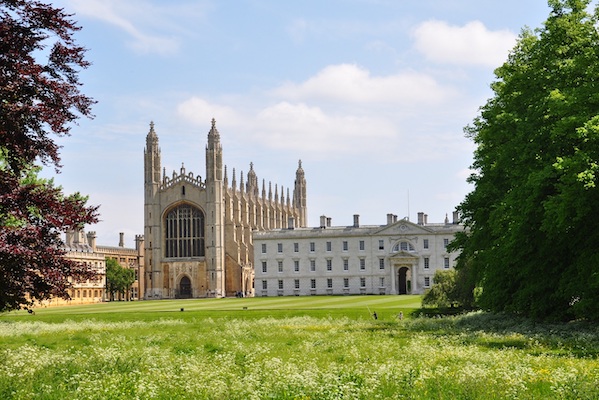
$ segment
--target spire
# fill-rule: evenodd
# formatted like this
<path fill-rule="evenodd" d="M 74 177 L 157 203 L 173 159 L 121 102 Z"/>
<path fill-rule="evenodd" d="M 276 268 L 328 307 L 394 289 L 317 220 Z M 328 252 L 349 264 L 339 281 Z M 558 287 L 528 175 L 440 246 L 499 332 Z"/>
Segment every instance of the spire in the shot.
<path fill-rule="evenodd" d="M 263 179 L 262 190 L 262 196 L 263 200 L 266 199 L 266 192 L 265 183 L 265 179 Z"/>
<path fill-rule="evenodd" d="M 240 192 L 243 193 L 244 193 L 245 189 L 244 188 L 244 178 L 243 171 L 241 171 L 240 174 Z"/>
<path fill-rule="evenodd" d="M 258 188 L 258 180 L 255 172 L 253 168 L 253 162 L 250 162 L 250 171 L 248 172 L 247 181 L 247 191 L 248 193 L 257 197 L 259 193 Z"/>
<path fill-rule="evenodd" d="M 269 201 L 272 201 L 272 182 L 269 181 L 269 188 L 268 197 Z"/>
<path fill-rule="evenodd" d="M 219 142 L 220 140 L 220 135 L 216 127 L 216 122 L 214 118 L 211 121 L 211 128 L 208 134 L 208 139 L 209 143 L 212 141 Z"/>
<path fill-rule="evenodd" d="M 150 129 L 148 133 L 146 139 L 148 149 L 149 148 L 154 146 L 154 145 L 158 146 L 158 137 L 155 131 L 154 127 L 154 123 L 152 120 L 150 123 Z"/>
<path fill-rule="evenodd" d="M 228 180 L 227 167 L 225 164 L 224 169 L 224 177 L 223 184 L 224 188 L 227 188 L 228 186 Z"/>
<path fill-rule="evenodd" d="M 289 188 L 287 188 L 287 192 L 286 201 L 287 206 L 290 206 L 291 204 L 290 199 L 290 195 Z"/>
<path fill-rule="evenodd" d="M 231 186 L 234 192 L 236 191 L 237 187 L 236 177 L 236 173 L 235 168 L 233 168 L 232 175 L 232 184 Z"/>
<path fill-rule="evenodd" d="M 277 203 L 278 203 L 278 198 L 279 200 L 278 193 L 278 186 L 276 183 L 275 185 L 274 202 Z"/>

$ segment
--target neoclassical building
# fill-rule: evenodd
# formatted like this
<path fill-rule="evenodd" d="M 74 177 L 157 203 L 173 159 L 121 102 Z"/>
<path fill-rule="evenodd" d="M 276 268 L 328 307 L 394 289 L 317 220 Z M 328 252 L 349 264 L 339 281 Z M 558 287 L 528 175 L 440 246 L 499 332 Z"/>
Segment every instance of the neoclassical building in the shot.
<path fill-rule="evenodd" d="M 447 217 L 443 223 L 428 223 L 426 214 L 420 212 L 417 223 L 388 214 L 386 224 L 361 226 L 358 215 L 354 215 L 354 223 L 350 226 L 331 226 L 330 218 L 321 217 L 320 226 L 312 228 L 298 228 L 290 227 L 264 232 L 255 232 L 254 237 L 256 270 L 255 275 L 255 296 L 351 295 L 366 294 L 421 294 L 434 284 L 433 278 L 436 271 L 453 268 L 458 253 L 448 251 L 447 246 L 457 232 L 464 229 L 455 212 L 451 223 Z"/>
<path fill-rule="evenodd" d="M 277 185 L 267 184 L 263 179 L 261 190 L 252 162 L 246 177 L 241 172 L 239 185 L 233 168 L 231 185 L 229 183 L 219 133 L 213 118 L 206 145 L 206 178 L 185 170 L 184 166 L 168 176 L 161 165 L 159 140 L 152 122 L 146 138 L 146 145 L 144 153 L 144 201 L 145 273 L 146 299 L 233 296 L 237 294 L 253 295 L 254 255 L 252 232 L 284 228 L 291 222 L 299 227 L 306 226 L 307 215 L 306 198 L 306 182 L 300 160 L 296 173 L 292 195 Z"/>

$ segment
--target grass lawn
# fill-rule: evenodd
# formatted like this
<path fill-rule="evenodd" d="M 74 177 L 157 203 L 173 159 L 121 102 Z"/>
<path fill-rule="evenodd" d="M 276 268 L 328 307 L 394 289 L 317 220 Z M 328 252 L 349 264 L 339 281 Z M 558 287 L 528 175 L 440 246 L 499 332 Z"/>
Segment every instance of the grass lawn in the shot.
<path fill-rule="evenodd" d="M 23 312 L 3 314 L 0 318 L 0 399 L 376 399 L 400 398 L 421 399 L 560 399 L 599 398 L 599 330 L 591 324 L 542 325 L 523 320 L 479 313 L 443 318 L 417 318 L 410 315 L 421 305 L 419 296 L 353 296 L 317 297 L 174 300 L 106 303 L 93 305 L 39 308 L 34 316 Z M 397 319 L 399 311 L 403 313 L 404 320 Z M 376 321 L 371 315 L 375 310 L 378 316 Z"/>

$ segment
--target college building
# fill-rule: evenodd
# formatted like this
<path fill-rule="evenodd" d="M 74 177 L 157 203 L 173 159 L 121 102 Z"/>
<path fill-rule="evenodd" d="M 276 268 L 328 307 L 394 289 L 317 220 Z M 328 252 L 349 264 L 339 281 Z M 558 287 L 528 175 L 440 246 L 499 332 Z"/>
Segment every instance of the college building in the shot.
<path fill-rule="evenodd" d="M 457 254 L 448 251 L 447 246 L 457 232 L 463 229 L 455 211 L 451 223 L 447 217 L 443 223 L 428 223 L 426 214 L 419 212 L 417 224 L 388 213 L 386 225 L 360 226 L 359 216 L 354 214 L 352 226 L 331 226 L 331 219 L 323 215 L 320 219 L 320 226 L 312 228 L 296 227 L 292 218 L 285 228 L 254 233 L 255 259 L 255 296 L 353 295 L 380 294 L 421 294 L 433 284 L 433 277 L 436 271 L 453 268 Z"/>
<path fill-rule="evenodd" d="M 253 232 L 277 229 L 287 226 L 287 221 L 292 218 L 300 226 L 305 226 L 307 217 L 306 198 L 306 182 L 300 160 L 296 173 L 292 193 L 281 186 L 268 184 L 263 179 L 261 188 L 252 162 L 246 175 L 240 173 L 238 183 L 234 168 L 230 184 L 223 160 L 223 151 L 215 121 L 213 118 L 205 149 L 206 161 L 206 174 L 205 178 L 187 171 L 184 166 L 168 175 L 162 167 L 158 136 L 152 122 L 146 138 L 144 157 L 144 230 L 146 299 L 217 297 L 241 295 L 253 296 L 254 270 L 254 259 Z"/>

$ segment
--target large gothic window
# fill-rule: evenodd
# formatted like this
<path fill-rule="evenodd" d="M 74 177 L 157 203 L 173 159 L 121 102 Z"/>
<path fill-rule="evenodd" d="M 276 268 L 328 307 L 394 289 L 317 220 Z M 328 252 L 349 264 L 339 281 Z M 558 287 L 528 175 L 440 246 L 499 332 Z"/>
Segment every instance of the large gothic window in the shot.
<path fill-rule="evenodd" d="M 165 256 L 174 258 L 195 257 L 204 256 L 204 215 L 202 211 L 189 205 L 181 205 L 169 211 L 165 219 Z"/>

